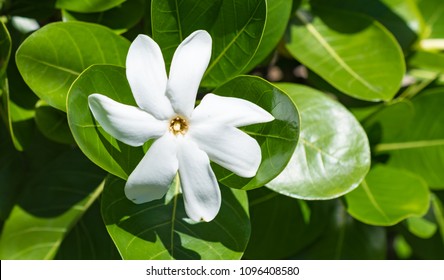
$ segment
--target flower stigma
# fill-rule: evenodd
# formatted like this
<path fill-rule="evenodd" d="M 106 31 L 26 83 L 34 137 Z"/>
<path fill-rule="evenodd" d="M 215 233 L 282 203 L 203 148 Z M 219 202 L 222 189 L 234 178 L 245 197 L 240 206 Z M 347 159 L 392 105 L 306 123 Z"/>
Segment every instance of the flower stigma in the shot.
<path fill-rule="evenodd" d="M 186 120 L 183 117 L 177 116 L 171 120 L 170 123 L 169 128 L 170 132 L 177 136 L 179 134 L 183 135 L 187 132 L 188 128 L 188 124 Z"/>

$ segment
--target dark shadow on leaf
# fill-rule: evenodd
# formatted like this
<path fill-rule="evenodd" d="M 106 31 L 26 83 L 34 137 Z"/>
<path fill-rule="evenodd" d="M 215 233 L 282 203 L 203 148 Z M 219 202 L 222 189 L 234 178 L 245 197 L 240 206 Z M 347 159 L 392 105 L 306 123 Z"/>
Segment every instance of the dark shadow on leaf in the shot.
<path fill-rule="evenodd" d="M 214 242 L 221 243 L 230 250 L 241 253 L 245 248 L 249 233 L 248 215 L 232 193 L 227 187 L 221 186 L 222 196 L 222 204 L 219 214 L 213 221 L 197 223 L 191 222 L 185 213 L 183 199 L 181 193 L 169 199 L 164 198 L 144 204 L 135 204 L 126 198 L 124 191 L 125 181 L 113 176 L 109 176 L 106 182 L 102 203 L 102 215 L 107 226 L 113 226 L 108 229 L 121 253 L 124 259 L 200 259 L 204 258 L 201 253 L 214 249 L 204 242 Z M 189 243 L 197 242 L 200 251 L 193 250 Z M 157 243 L 160 238 L 161 244 Z M 155 252 L 149 250 L 151 247 Z M 228 225 L 229 229 L 224 227 Z"/>
<path fill-rule="evenodd" d="M 34 150 L 28 151 L 26 156 L 30 158 L 28 168 L 25 174 L 26 178 L 24 187 L 24 191 L 20 194 L 19 203 L 20 207 L 31 214 L 35 216 L 47 218 L 59 216 L 63 214 L 92 193 L 98 186 L 105 176 L 105 172 L 99 168 L 87 159 L 80 150 L 71 148 L 68 146 L 59 146 L 54 143 L 43 140 L 42 144 L 51 144 L 57 152 L 53 152 L 47 159 L 37 157 L 41 154 Z M 33 149 L 43 148 L 39 145 L 33 147 Z M 37 162 L 32 161 L 40 161 L 42 166 Z M 51 146 L 45 148 L 51 150 Z"/>

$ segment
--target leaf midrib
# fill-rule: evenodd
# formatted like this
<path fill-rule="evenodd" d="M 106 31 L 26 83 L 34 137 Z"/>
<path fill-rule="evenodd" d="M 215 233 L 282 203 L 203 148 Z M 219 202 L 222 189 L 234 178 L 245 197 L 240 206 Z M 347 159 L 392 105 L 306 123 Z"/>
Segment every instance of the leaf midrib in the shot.
<path fill-rule="evenodd" d="M 315 26 L 308 21 L 299 10 L 296 14 L 297 18 L 304 24 L 307 29 L 320 44 L 331 56 L 344 70 L 364 86 L 379 96 L 384 98 L 383 94 L 377 89 L 368 82 L 361 76 L 350 67 L 336 52 L 333 48 L 323 37 L 317 30 Z"/>

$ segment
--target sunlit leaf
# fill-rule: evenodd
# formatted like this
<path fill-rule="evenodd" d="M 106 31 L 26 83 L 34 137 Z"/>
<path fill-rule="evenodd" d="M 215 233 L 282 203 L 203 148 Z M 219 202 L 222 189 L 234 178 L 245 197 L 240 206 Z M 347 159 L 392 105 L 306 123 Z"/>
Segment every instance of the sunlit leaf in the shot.
<path fill-rule="evenodd" d="M 444 104 L 444 88 L 435 88 L 423 93 L 410 101 L 406 101 L 389 106 L 373 117 L 367 125 L 369 129 L 378 128 L 381 135 L 380 144 L 375 145 L 375 152 L 379 154 L 386 154 L 390 155 L 388 163 L 391 166 L 408 170 L 421 176 L 428 184 L 431 188 L 438 189 L 444 188 L 444 148 L 444 115 L 442 109 L 442 104 Z"/>
<path fill-rule="evenodd" d="M 124 65 L 127 51 L 130 45 L 129 41 L 115 34 L 109 29 L 99 25 L 77 22 L 63 23 L 59 22 L 47 25 L 34 33 L 26 39 L 17 51 L 16 58 L 18 68 L 25 81 L 36 94 L 50 105 L 62 111 L 66 111 L 66 97 L 70 86 L 80 73 L 92 64 L 103 64 Z"/>
<path fill-rule="evenodd" d="M 369 173 L 359 187 L 345 196 L 347 204 L 347 211 L 355 218 L 368 224 L 384 226 L 393 225 L 408 217 L 424 215 L 429 208 L 430 200 L 430 194 L 426 182 L 421 178 L 412 173 L 381 165 L 376 165 Z"/>
<path fill-rule="evenodd" d="M 304 199 L 330 199 L 344 194 L 356 188 L 368 172 L 370 165 L 370 150 L 366 134 L 353 115 L 337 102 L 318 91 L 304 86 L 293 84 L 276 84 L 290 95 L 300 111 L 302 125 L 299 143 L 288 165 L 280 175 L 266 185 L 281 194 Z"/>
<path fill-rule="evenodd" d="M 372 101 L 389 100 L 393 98 L 400 86 L 405 70 L 404 61 L 401 49 L 393 37 L 380 23 L 365 16 L 351 12 L 321 7 L 317 7 L 313 11 L 298 10 L 295 17 L 290 23 L 286 40 L 286 47 L 292 56 L 293 56 L 336 88 L 345 93 L 355 98 Z"/>

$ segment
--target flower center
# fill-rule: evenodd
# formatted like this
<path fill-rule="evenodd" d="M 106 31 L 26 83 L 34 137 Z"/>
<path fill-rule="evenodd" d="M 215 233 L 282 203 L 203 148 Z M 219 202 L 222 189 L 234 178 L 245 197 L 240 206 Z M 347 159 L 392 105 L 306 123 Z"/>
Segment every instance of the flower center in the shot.
<path fill-rule="evenodd" d="M 171 120 L 170 123 L 169 128 L 170 132 L 174 134 L 175 135 L 181 134 L 183 135 L 187 132 L 188 128 L 188 124 L 186 120 L 184 118 L 177 116 Z"/>

